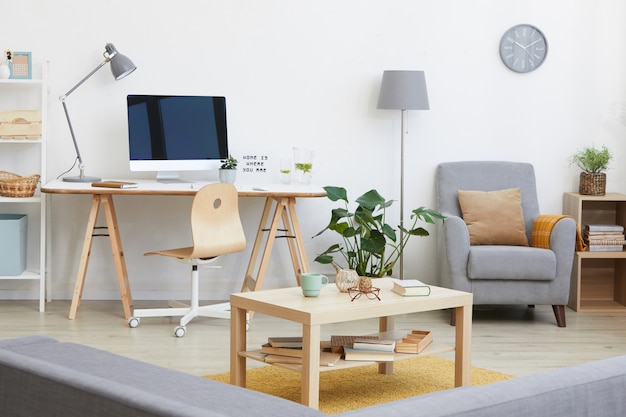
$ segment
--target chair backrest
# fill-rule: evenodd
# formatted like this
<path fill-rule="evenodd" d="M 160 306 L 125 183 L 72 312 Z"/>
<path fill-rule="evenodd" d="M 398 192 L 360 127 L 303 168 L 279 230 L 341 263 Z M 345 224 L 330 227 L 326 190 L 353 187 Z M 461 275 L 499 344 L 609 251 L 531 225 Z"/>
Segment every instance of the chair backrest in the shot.
<path fill-rule="evenodd" d="M 207 258 L 240 251 L 246 247 L 246 241 L 238 210 L 238 192 L 234 185 L 226 183 L 216 183 L 204 186 L 198 191 L 193 200 L 191 212 L 191 229 L 193 240 L 193 249 L 192 258 Z"/>
<path fill-rule="evenodd" d="M 457 194 L 458 190 L 477 191 L 494 191 L 513 188 L 520 188 L 522 201 L 522 206 L 526 229 L 526 233 L 530 242 L 534 220 L 540 214 L 537 195 L 534 169 L 532 165 L 528 163 L 497 161 L 462 161 L 460 162 L 447 162 L 439 164 L 437 171 L 437 205 L 440 212 L 445 215 L 453 215 L 462 217 Z"/>

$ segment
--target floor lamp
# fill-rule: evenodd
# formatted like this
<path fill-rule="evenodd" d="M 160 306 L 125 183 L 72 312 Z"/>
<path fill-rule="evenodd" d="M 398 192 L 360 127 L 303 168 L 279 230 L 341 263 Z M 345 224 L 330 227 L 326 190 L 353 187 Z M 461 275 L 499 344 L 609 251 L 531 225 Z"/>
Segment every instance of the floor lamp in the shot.
<path fill-rule="evenodd" d="M 62 181 L 73 182 L 94 182 L 102 180 L 97 177 L 84 176 L 84 163 L 81 155 L 79 149 L 75 135 L 66 104 L 67 97 L 106 64 L 111 62 L 111 70 L 115 80 L 119 80 L 125 77 L 134 71 L 136 67 L 131 60 L 117 51 L 113 44 L 109 43 L 105 47 L 105 52 L 103 53 L 105 60 L 101 63 L 67 92 L 58 98 L 62 104 L 70 131 L 79 165 L 80 172 L 79 176 L 68 177 L 64 177 Z"/>
<path fill-rule="evenodd" d="M 401 158 L 400 199 L 400 225 L 404 228 L 404 152 L 405 122 L 407 110 L 429 110 L 429 103 L 424 71 L 409 71 L 394 70 L 390 71 L 384 71 L 383 74 L 377 108 L 380 109 L 388 109 L 401 110 Z M 399 278 L 403 280 L 403 253 L 401 253 L 399 261 Z M 401 227 L 400 234 L 400 241 L 402 242 L 404 235 Z"/>

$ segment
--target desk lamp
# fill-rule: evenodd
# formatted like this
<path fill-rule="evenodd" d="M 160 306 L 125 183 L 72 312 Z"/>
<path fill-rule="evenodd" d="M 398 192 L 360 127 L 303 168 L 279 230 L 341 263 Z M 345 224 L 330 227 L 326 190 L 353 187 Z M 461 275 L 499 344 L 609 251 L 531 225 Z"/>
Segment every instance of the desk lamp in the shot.
<path fill-rule="evenodd" d="M 129 58 L 119 53 L 112 43 L 108 43 L 105 47 L 105 51 L 103 54 L 105 60 L 81 80 L 65 94 L 59 97 L 63 107 L 69 127 L 79 164 L 80 175 L 76 177 L 64 177 L 62 181 L 73 182 L 93 182 L 100 181 L 102 178 L 84 176 L 84 166 L 68 111 L 66 103 L 67 97 L 106 64 L 111 62 L 111 70 L 115 80 L 119 80 L 125 77 L 134 71 L 136 67 Z"/>
<path fill-rule="evenodd" d="M 405 126 L 406 110 L 429 110 L 429 103 L 424 71 L 404 71 L 394 70 L 392 71 L 384 71 L 377 106 L 378 109 L 390 109 L 401 110 L 401 151 L 400 216 L 400 242 L 403 238 L 404 216 L 404 148 Z M 399 278 L 403 280 L 403 253 L 401 253 L 399 263 Z"/>

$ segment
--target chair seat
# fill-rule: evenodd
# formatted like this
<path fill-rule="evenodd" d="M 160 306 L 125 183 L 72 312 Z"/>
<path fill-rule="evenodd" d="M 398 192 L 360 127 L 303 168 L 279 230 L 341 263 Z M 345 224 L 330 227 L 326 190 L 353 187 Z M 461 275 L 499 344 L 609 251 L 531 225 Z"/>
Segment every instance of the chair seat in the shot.
<path fill-rule="evenodd" d="M 474 280 L 478 279 L 519 280 L 553 280 L 556 276 L 557 259 L 554 252 L 548 249 L 541 249 L 532 247 L 514 246 L 484 245 L 486 246 L 471 246 L 468 264 L 468 278 Z"/>

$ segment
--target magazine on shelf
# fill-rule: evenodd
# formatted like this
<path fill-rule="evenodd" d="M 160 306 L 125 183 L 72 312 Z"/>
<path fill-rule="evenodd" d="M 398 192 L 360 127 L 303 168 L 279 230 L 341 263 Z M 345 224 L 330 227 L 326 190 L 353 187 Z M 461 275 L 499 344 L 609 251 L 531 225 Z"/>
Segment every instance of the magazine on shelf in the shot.
<path fill-rule="evenodd" d="M 588 245 L 588 251 L 591 252 L 619 252 L 623 251 L 623 245 L 595 245 L 592 244 Z"/>
<path fill-rule="evenodd" d="M 587 231 L 592 232 L 618 232 L 623 233 L 624 231 L 624 226 L 615 224 L 586 224 L 584 229 Z"/>
<path fill-rule="evenodd" d="M 300 358 L 303 356 L 303 352 L 302 347 L 294 347 L 296 348 L 288 347 L 273 347 L 268 343 L 261 346 L 261 352 L 266 354 L 287 356 L 292 357 L 296 357 Z"/>
<path fill-rule="evenodd" d="M 352 347 L 356 350 L 367 350 L 388 352 L 392 352 L 395 350 L 396 340 L 370 339 L 356 338 L 353 343 Z"/>
<path fill-rule="evenodd" d="M 281 347 L 298 348 L 302 348 L 302 337 L 268 337 L 268 343 L 273 347 Z"/>
<path fill-rule="evenodd" d="M 382 361 L 386 362 L 394 360 L 395 356 L 394 352 L 390 352 L 367 350 L 363 350 L 355 349 L 344 345 L 344 360 L 349 361 Z"/>

